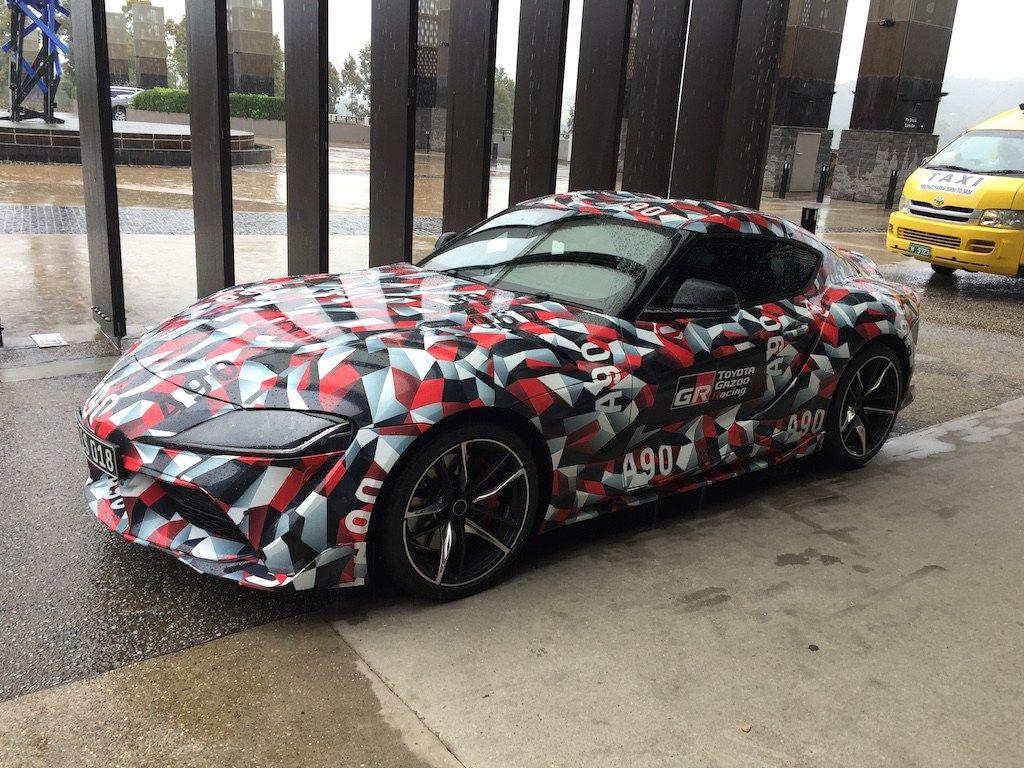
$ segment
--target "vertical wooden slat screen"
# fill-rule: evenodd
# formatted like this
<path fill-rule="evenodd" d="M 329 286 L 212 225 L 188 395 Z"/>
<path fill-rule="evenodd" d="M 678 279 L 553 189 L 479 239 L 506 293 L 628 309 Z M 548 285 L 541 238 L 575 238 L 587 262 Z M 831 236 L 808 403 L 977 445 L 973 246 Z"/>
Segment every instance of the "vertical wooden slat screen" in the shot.
<path fill-rule="evenodd" d="M 226 3 L 207 0 L 186 0 L 186 24 L 190 97 L 191 149 L 195 234 L 197 287 L 199 297 L 204 297 L 235 283 L 233 228 L 232 173 L 228 92 L 228 52 Z"/>
<path fill-rule="evenodd" d="M 92 308 L 96 320 L 105 334 L 114 339 L 126 336 L 126 328 L 119 219 L 112 123 L 105 9 L 102 3 L 74 2 L 71 6 L 74 29 L 82 171 L 85 193 L 88 250 Z"/>
<path fill-rule="evenodd" d="M 561 107 L 568 20 L 569 0 L 521 0 L 511 160 L 510 204 L 553 192 L 555 187 L 561 119 Z"/>
<path fill-rule="evenodd" d="M 788 0 L 743 0 L 737 39 L 737 52 L 723 139 L 723 149 L 720 155 L 715 198 L 752 207 L 759 206 L 771 120 L 771 104 L 788 10 Z"/>
<path fill-rule="evenodd" d="M 630 30 L 634 0 L 585 0 L 582 13 L 581 42 L 574 119 L 574 136 L 569 181 L 570 190 L 615 188 L 624 102 Z"/>
<path fill-rule="evenodd" d="M 370 182 L 370 211 L 369 264 L 373 266 L 412 260 L 413 196 L 415 133 L 415 74 L 417 35 L 417 0 L 374 0 L 371 15 Z"/>
<path fill-rule="evenodd" d="M 443 231 L 463 231 L 487 216 L 492 133 L 498 0 L 452 0 L 450 34 L 443 226 Z"/>
<path fill-rule="evenodd" d="M 670 187 L 672 197 L 711 198 L 716 194 L 715 181 L 732 82 L 741 0 L 691 0 L 690 22 L 683 75 Z"/>
<path fill-rule="evenodd" d="M 328 272 L 328 167 L 327 16 L 328 0 L 289 0 L 284 5 L 285 88 L 286 130 L 288 271 L 291 275 Z"/>
<path fill-rule="evenodd" d="M 661 195 L 667 194 L 669 185 L 689 8 L 689 0 L 640 0 L 636 44 L 630 99 L 622 185 L 625 190 Z"/>

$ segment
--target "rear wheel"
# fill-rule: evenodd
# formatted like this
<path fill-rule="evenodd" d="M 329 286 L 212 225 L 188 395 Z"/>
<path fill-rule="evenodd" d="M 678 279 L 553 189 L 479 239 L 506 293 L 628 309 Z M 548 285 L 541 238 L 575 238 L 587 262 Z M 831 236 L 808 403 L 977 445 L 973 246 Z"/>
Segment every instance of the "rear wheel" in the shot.
<path fill-rule="evenodd" d="M 391 578 L 405 591 L 439 600 L 456 599 L 481 591 L 503 576 L 515 561 L 534 527 L 538 506 L 538 471 L 528 446 L 514 433 L 500 425 L 480 423 L 453 428 L 415 449 L 416 453 L 393 477 L 382 511 L 385 516 L 380 532 L 383 561 Z"/>
<path fill-rule="evenodd" d="M 954 274 L 957 269 L 952 267 L 932 263 L 931 267 L 934 272 L 939 275 L 948 276 Z"/>
<path fill-rule="evenodd" d="M 891 433 L 905 386 L 901 364 L 895 353 L 884 344 L 875 344 L 858 353 L 844 372 L 832 400 L 826 422 L 825 452 L 835 464 L 845 468 L 855 468 L 863 465 L 879 451 Z"/>
<path fill-rule="evenodd" d="M 127 112 L 126 107 L 122 106 L 115 106 L 113 109 L 113 120 L 118 121 L 127 121 Z"/>

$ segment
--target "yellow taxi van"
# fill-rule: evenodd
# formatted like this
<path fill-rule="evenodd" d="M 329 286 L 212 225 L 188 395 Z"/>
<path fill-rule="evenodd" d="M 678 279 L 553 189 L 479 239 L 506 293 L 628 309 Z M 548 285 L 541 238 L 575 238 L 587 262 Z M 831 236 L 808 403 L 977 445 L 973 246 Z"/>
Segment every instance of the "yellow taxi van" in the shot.
<path fill-rule="evenodd" d="M 898 210 L 891 215 L 887 235 L 887 249 L 928 262 L 937 273 L 951 274 L 958 269 L 1024 278 L 1024 107 L 998 115 L 967 131 L 931 158 L 906 180 Z"/>

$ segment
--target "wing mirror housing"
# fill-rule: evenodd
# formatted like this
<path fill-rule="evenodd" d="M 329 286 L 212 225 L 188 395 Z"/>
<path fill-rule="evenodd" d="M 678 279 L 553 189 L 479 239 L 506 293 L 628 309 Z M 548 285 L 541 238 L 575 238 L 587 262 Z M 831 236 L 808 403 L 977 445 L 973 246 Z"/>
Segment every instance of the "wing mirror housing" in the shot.
<path fill-rule="evenodd" d="M 734 317 L 740 312 L 740 306 L 736 292 L 731 288 L 722 284 L 701 279 L 693 278 L 685 281 L 680 287 L 673 300 L 673 311 L 690 316 L 715 317 Z"/>
<path fill-rule="evenodd" d="M 437 239 L 435 243 L 435 251 L 439 250 L 457 236 L 457 233 L 451 231 L 442 233 Z"/>

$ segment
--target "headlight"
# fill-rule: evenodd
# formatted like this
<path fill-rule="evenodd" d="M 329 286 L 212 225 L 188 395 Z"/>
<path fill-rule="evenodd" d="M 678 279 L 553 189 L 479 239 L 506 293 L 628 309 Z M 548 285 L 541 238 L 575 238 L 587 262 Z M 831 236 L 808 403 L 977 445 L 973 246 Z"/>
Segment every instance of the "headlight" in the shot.
<path fill-rule="evenodd" d="M 207 453 L 250 454 L 277 456 L 311 455 L 344 450 L 352 440 L 353 432 L 352 423 L 345 418 L 332 415 L 291 410 L 251 409 L 232 411 L 216 417 L 159 442 L 163 445 Z"/>
<path fill-rule="evenodd" d="M 1024 230 L 1024 211 L 1020 210 L 1000 209 L 989 209 L 982 212 L 980 223 L 981 226 L 1019 230 Z"/>
<path fill-rule="evenodd" d="M 899 204 L 898 210 L 903 213 L 909 213 L 910 211 L 909 204 L 910 206 L 910 200 L 907 195 L 903 194 L 900 199 Z"/>

